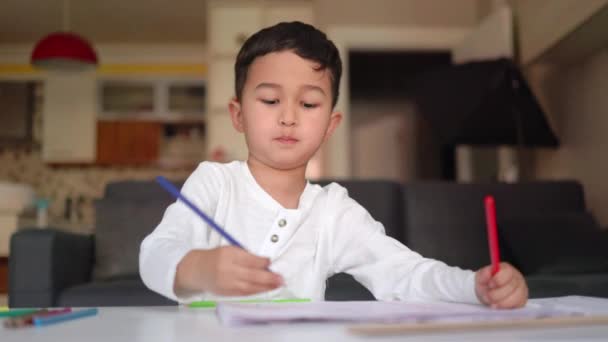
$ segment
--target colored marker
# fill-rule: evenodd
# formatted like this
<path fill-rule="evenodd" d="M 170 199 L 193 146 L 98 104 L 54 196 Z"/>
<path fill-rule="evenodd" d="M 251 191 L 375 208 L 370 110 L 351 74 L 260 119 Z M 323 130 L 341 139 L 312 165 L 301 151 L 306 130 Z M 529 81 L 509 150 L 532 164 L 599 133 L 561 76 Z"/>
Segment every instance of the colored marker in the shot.
<path fill-rule="evenodd" d="M 200 217 L 214 229 L 223 237 L 233 245 L 240 248 L 246 249 L 239 243 L 223 229 L 212 219 L 203 212 L 180 192 L 176 187 L 165 178 L 161 176 L 157 176 L 156 179 L 161 186 L 175 197 L 180 200 L 191 209 Z"/>
<path fill-rule="evenodd" d="M 491 274 L 494 275 L 500 270 L 500 258 L 498 238 L 497 230 L 495 201 L 493 196 L 490 195 L 486 196 L 484 201 L 485 205 L 486 222 L 488 239 L 492 267 Z"/>
<path fill-rule="evenodd" d="M 293 298 L 289 299 L 273 299 L 269 300 L 259 299 L 242 300 L 230 301 L 224 301 L 227 303 L 295 303 L 310 302 L 310 299 L 302 298 Z M 198 301 L 187 304 L 189 308 L 215 308 L 219 302 L 216 301 Z"/>
<path fill-rule="evenodd" d="M 33 325 L 34 318 L 39 317 L 47 317 L 67 313 L 73 310 L 70 308 L 62 308 L 64 309 L 51 310 L 43 309 L 31 314 L 6 319 L 3 323 L 6 328 L 18 328 L 26 326 Z"/>
<path fill-rule="evenodd" d="M 95 308 L 86 309 L 60 314 L 58 314 L 46 317 L 34 317 L 33 322 L 34 326 L 43 326 L 62 322 L 91 316 L 97 315 L 99 309 Z"/>
<path fill-rule="evenodd" d="M 31 309 L 27 308 L 29 309 L 10 309 L 7 311 L 0 311 L 0 318 L 9 317 L 15 317 L 22 316 L 34 313 L 41 310 L 37 309 Z"/>

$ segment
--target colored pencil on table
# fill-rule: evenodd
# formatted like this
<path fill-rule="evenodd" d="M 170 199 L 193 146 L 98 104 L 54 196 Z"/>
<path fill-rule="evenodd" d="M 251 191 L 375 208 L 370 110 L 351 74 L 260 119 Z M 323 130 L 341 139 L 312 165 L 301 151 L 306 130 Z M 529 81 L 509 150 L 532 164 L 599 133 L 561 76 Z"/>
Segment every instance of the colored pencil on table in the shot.
<path fill-rule="evenodd" d="M 62 314 L 53 315 L 48 317 L 34 317 L 33 322 L 34 326 L 43 326 L 62 322 L 77 319 L 96 315 L 98 312 L 98 308 L 90 308 L 88 309 L 84 309 L 70 312 Z"/>
<path fill-rule="evenodd" d="M 31 314 L 41 310 L 39 309 L 34 309 L 28 308 L 26 309 L 12 309 L 5 311 L 0 311 L 0 318 L 12 317 L 16 317 Z"/>
<path fill-rule="evenodd" d="M 33 325 L 34 318 L 39 317 L 49 317 L 54 315 L 58 315 L 71 312 L 73 310 L 70 308 L 65 308 L 61 309 L 51 310 L 43 309 L 33 313 L 21 316 L 6 319 L 3 323 L 6 328 L 18 328 Z"/>

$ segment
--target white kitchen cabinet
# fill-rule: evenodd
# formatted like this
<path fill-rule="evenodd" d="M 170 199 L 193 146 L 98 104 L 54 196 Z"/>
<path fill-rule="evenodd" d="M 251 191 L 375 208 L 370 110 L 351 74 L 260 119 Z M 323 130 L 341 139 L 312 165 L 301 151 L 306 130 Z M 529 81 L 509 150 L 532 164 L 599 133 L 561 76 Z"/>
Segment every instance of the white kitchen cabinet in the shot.
<path fill-rule="evenodd" d="M 209 63 L 209 80 L 213 80 L 208 83 L 208 105 L 210 110 L 221 110 L 226 111 L 230 100 L 234 95 L 235 92 L 234 87 L 234 65 L 235 59 L 230 57 L 224 57 L 222 58 L 214 58 Z"/>
<path fill-rule="evenodd" d="M 254 5 L 246 5 L 243 3 L 228 3 L 223 5 L 220 2 L 210 5 L 209 22 L 209 48 L 212 55 L 235 55 L 238 51 L 245 40 L 252 34 L 259 30 L 262 26 L 262 7 Z"/>
<path fill-rule="evenodd" d="M 97 82 L 95 72 L 52 72 L 47 75 L 43 88 L 43 98 L 42 151 L 42 159 L 48 163 L 90 163 L 95 161 L 96 153 Z"/>
<path fill-rule="evenodd" d="M 149 120 L 162 122 L 197 121 L 204 121 L 207 93 L 205 80 L 199 79 L 173 77 L 143 78 L 138 79 L 134 78 L 106 77 L 98 80 L 98 118 L 104 120 Z"/>

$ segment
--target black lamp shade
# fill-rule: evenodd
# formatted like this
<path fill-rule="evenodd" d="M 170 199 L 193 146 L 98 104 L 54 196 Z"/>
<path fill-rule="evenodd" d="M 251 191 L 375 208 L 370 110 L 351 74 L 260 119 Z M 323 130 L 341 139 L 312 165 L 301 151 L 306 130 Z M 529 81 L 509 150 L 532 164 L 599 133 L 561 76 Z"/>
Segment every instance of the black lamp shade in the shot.
<path fill-rule="evenodd" d="M 545 114 L 529 88 L 517 66 L 507 59 L 500 59 L 491 61 L 475 62 L 436 69 L 419 77 L 417 84 L 416 104 L 422 116 L 428 120 L 444 144 L 487 145 L 485 146 L 514 145 L 528 147 L 557 147 L 559 143 L 546 118 Z"/>

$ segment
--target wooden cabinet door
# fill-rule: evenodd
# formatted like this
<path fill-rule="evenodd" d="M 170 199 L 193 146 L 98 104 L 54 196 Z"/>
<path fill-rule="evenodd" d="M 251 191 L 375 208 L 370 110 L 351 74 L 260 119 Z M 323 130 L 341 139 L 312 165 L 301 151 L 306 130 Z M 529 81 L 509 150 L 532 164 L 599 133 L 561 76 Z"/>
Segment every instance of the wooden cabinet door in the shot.
<path fill-rule="evenodd" d="M 126 164 L 140 164 L 153 163 L 158 160 L 161 137 L 161 124 L 157 122 L 131 121 L 99 121 L 97 127 L 97 133 L 98 137 L 97 146 L 97 163 L 107 165 Z"/>

